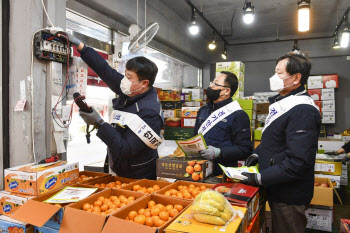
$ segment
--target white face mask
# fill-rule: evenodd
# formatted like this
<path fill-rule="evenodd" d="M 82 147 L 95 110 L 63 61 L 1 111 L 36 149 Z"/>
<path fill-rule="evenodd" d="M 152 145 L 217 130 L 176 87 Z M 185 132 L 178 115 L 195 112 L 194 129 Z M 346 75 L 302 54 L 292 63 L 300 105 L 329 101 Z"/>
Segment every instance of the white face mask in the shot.
<path fill-rule="evenodd" d="M 133 93 L 138 91 L 142 89 L 142 86 L 140 89 L 133 91 L 130 90 L 132 84 L 133 84 L 130 80 L 125 77 L 124 77 L 121 82 L 120 87 L 122 92 L 126 95 L 131 95 Z M 136 81 L 138 82 L 133 82 L 136 83 L 141 81 Z"/>
<path fill-rule="evenodd" d="M 288 86 L 284 87 L 284 80 L 289 78 L 293 76 L 293 75 L 290 76 L 283 79 L 279 78 L 279 77 L 276 73 L 269 79 L 270 81 L 270 88 L 272 91 L 279 92 L 288 87 L 293 85 L 295 84 L 292 84 Z"/>

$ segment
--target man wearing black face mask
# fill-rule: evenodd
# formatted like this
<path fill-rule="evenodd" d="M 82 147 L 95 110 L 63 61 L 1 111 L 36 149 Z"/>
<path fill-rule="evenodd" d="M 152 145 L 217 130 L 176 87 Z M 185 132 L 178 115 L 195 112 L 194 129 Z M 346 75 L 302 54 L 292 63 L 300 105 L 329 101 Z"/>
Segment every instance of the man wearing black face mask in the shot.
<path fill-rule="evenodd" d="M 238 88 L 238 79 L 234 73 L 223 71 L 210 84 L 207 90 L 207 96 L 210 101 L 205 106 L 201 107 L 197 115 L 194 131 L 195 134 L 202 133 L 209 148 L 200 152 L 201 156 L 214 162 L 214 166 L 213 175 L 219 175 L 223 173 L 218 164 L 219 163 L 225 166 L 236 167 L 237 165 L 237 160 L 244 160 L 250 155 L 253 149 L 251 140 L 250 123 L 248 115 L 243 111 L 237 101 L 232 101 L 232 97 Z"/>

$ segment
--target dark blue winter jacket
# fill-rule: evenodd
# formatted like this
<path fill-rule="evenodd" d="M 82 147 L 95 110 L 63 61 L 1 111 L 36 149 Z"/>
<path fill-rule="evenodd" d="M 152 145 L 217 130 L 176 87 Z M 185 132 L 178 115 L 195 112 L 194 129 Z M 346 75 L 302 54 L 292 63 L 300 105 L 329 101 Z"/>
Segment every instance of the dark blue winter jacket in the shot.
<path fill-rule="evenodd" d="M 271 201 L 293 205 L 308 205 L 313 197 L 314 185 L 314 167 L 317 150 L 321 121 L 320 112 L 314 107 L 307 104 L 300 104 L 291 109 L 272 122 L 265 130 L 262 135 L 261 144 L 255 149 L 254 153 L 258 154 L 259 168 L 261 175 L 261 179 L 263 186 L 267 188 L 268 199 Z M 305 91 L 304 87 L 301 86 L 284 97 L 279 95 L 269 98 L 271 104 L 279 101 L 286 97 Z M 302 94 L 308 96 L 308 93 Z"/>
<path fill-rule="evenodd" d="M 213 174 L 218 175 L 223 173 L 218 164 L 219 163 L 225 166 L 233 167 L 237 167 L 237 160 L 245 160 L 251 153 L 253 149 L 251 140 L 250 121 L 247 113 L 242 110 L 234 112 L 218 123 L 203 136 L 207 144 L 221 149 L 221 153 L 220 157 L 214 160 L 214 169 Z M 194 131 L 196 136 L 200 127 L 205 120 L 209 117 L 212 112 L 232 102 L 232 98 L 217 103 L 209 102 L 199 109 L 197 116 Z"/>
<path fill-rule="evenodd" d="M 144 178 L 151 179 L 156 179 L 156 161 L 158 157 L 157 150 L 149 147 L 127 127 L 123 128 L 119 126 L 103 123 L 98 130 L 97 135 L 108 147 L 108 152 L 110 168 L 119 176 L 138 179 Z M 120 88 L 120 82 L 124 76 L 109 66 L 107 62 L 92 48 L 85 46 L 80 52 L 82 58 L 90 68 L 94 70 L 99 77 L 105 82 L 112 91 L 119 95 L 119 98 L 113 100 L 113 109 L 136 114 L 154 130 L 160 136 L 160 131 L 163 125 L 163 120 L 161 107 L 157 93 L 153 87 L 143 94 L 133 97 L 129 97 L 123 94 Z"/>

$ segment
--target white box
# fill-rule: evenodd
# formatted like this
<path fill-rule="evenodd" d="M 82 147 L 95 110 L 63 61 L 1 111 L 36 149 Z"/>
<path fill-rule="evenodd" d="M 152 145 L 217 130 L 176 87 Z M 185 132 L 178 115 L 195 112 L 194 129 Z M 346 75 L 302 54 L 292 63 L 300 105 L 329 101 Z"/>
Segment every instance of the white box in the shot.
<path fill-rule="evenodd" d="M 309 76 L 307 85 L 308 89 L 322 89 L 323 87 L 322 76 Z"/>
<path fill-rule="evenodd" d="M 193 101 L 198 100 L 203 100 L 203 89 L 201 88 L 183 88 L 182 91 L 182 93 L 192 93 L 192 99 Z"/>
<path fill-rule="evenodd" d="M 322 112 L 322 124 L 333 123 L 335 123 L 335 112 Z"/>
<path fill-rule="evenodd" d="M 196 119 L 188 118 L 184 118 L 183 121 L 184 121 L 183 126 L 184 127 L 194 127 L 196 122 Z"/>
<path fill-rule="evenodd" d="M 335 101 L 333 100 L 324 100 L 326 101 L 322 101 L 322 112 L 334 112 L 335 110 Z"/>
<path fill-rule="evenodd" d="M 175 117 L 175 110 L 163 110 L 163 116 L 164 118 L 168 118 Z"/>
<path fill-rule="evenodd" d="M 334 88 L 328 88 L 326 89 L 321 89 L 321 100 L 333 100 L 335 99 L 334 94 Z"/>
<path fill-rule="evenodd" d="M 332 151 L 336 151 L 340 149 L 344 144 L 344 142 L 340 140 L 336 139 L 320 138 L 319 137 L 318 144 L 318 149 L 324 150 L 325 152 Z"/>
<path fill-rule="evenodd" d="M 305 211 L 305 213 L 307 217 L 307 224 L 306 228 L 325 231 L 332 232 L 333 212 L 333 210 L 323 209 L 310 208 Z"/>
<path fill-rule="evenodd" d="M 347 142 L 350 141 L 350 136 L 342 136 L 342 140 L 343 142 Z"/>

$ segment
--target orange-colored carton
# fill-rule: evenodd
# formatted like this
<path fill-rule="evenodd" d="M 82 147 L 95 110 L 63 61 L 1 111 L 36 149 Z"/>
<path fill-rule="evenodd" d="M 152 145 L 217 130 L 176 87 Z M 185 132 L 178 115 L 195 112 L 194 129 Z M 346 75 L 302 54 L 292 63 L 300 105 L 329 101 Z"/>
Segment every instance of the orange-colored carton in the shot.
<path fill-rule="evenodd" d="M 15 212 L 26 202 L 34 196 L 24 195 L 20 194 L 16 194 L 5 191 L 1 191 L 0 194 L 0 214 L 8 216 L 10 216 Z"/>

